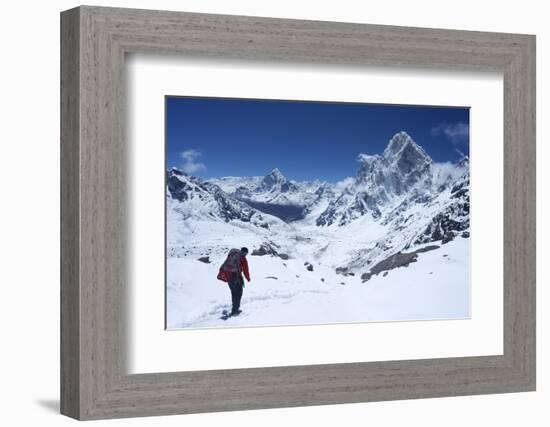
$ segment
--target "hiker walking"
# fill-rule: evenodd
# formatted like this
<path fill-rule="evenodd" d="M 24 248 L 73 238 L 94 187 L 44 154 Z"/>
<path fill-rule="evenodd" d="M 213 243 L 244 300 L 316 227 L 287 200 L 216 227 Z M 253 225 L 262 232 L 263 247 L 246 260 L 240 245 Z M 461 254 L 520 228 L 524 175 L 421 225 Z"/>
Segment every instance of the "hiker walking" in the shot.
<path fill-rule="evenodd" d="M 235 248 L 230 250 L 225 261 L 220 268 L 218 276 L 218 279 L 228 283 L 231 292 L 232 302 L 232 310 L 230 314 L 232 316 L 237 315 L 241 312 L 240 307 L 240 303 L 243 292 L 244 282 L 242 275 L 243 273 L 249 283 L 251 281 L 246 256 L 248 253 L 248 249 L 244 247 L 239 250 Z"/>

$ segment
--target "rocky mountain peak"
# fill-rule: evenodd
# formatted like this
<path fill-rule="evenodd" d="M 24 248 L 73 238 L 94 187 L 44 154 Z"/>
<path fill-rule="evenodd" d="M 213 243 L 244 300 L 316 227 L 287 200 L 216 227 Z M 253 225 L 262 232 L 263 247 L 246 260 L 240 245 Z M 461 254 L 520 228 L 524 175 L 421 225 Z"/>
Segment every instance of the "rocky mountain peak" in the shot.
<path fill-rule="evenodd" d="M 286 192 L 291 191 L 296 189 L 294 185 L 283 174 L 278 168 L 275 168 L 263 178 L 260 183 L 259 188 L 266 191 L 276 190 L 282 192 Z"/>
<path fill-rule="evenodd" d="M 188 176 L 189 175 L 176 167 L 173 167 L 168 170 L 168 175 L 184 176 Z"/>
<path fill-rule="evenodd" d="M 383 157 L 390 163 L 397 163 L 404 160 L 406 163 L 417 162 L 424 162 L 426 161 L 431 162 L 431 158 L 424 150 L 424 149 L 417 144 L 415 142 L 408 133 L 404 131 L 400 131 L 392 137 L 383 153 Z"/>
<path fill-rule="evenodd" d="M 465 155 L 462 158 L 457 164 L 458 167 L 462 169 L 466 169 L 469 168 L 469 164 L 470 162 L 469 157 Z"/>
<path fill-rule="evenodd" d="M 365 187 L 372 194 L 382 188 L 388 194 L 400 194 L 418 182 L 423 180 L 430 175 L 430 169 L 433 163 L 431 158 L 410 136 L 407 132 L 402 131 L 395 134 L 389 141 L 382 155 L 372 155 L 360 154 L 358 158 L 361 164 L 356 181 L 357 185 Z"/>
<path fill-rule="evenodd" d="M 189 193 L 194 190 L 196 185 L 191 178 L 187 174 L 175 167 L 170 168 L 172 169 L 167 170 L 166 177 L 166 183 L 168 192 L 174 200 L 184 201 L 189 198 Z"/>
<path fill-rule="evenodd" d="M 395 155 L 407 145 L 412 143 L 413 145 L 414 142 L 408 133 L 404 131 L 400 131 L 393 136 L 389 141 L 387 146 L 382 155 L 386 158 L 390 158 Z"/>
<path fill-rule="evenodd" d="M 389 141 L 387 146 L 382 154 L 359 154 L 358 159 L 361 165 L 350 191 L 342 193 L 341 197 L 333 200 L 319 218 L 317 222 L 318 225 L 330 225 L 335 222 L 343 226 L 356 218 L 369 214 L 375 220 L 379 218 L 385 206 L 391 205 L 396 198 L 411 192 L 431 193 L 434 180 L 434 163 L 426 151 L 415 142 L 407 132 L 402 131 L 395 134 Z"/>
<path fill-rule="evenodd" d="M 282 182 L 286 182 L 288 180 L 287 179 L 278 168 L 275 168 L 264 177 L 263 182 L 276 183 Z"/>

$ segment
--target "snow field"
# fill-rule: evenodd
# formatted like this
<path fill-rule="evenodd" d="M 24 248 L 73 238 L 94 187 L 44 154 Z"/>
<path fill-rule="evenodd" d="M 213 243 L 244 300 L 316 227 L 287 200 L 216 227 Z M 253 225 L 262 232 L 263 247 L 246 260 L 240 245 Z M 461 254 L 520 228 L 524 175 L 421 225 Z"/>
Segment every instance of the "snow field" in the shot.
<path fill-rule="evenodd" d="M 373 277 L 364 284 L 359 276 L 345 276 L 336 274 L 333 268 L 313 262 L 313 271 L 307 270 L 303 259 L 284 260 L 270 256 L 248 256 L 252 281 L 246 284 L 241 305 L 243 313 L 226 321 L 220 319 L 223 309 L 230 309 L 231 303 L 230 292 L 227 284 L 217 280 L 216 275 L 225 256 L 215 256 L 210 265 L 190 258 L 168 258 L 167 299 L 167 329 L 192 328 L 291 325 L 442 319 L 469 318 L 469 288 L 463 284 L 469 281 L 468 249 L 469 239 L 458 238 L 436 250 L 418 254 L 418 262 Z"/>

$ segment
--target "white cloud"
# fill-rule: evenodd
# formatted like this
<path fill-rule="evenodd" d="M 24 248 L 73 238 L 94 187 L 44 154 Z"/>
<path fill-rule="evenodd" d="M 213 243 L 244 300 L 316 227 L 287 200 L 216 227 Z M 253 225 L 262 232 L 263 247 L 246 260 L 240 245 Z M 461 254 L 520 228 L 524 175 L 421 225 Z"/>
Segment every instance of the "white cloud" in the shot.
<path fill-rule="evenodd" d="M 377 154 L 371 155 L 363 153 L 358 154 L 358 155 L 356 160 L 361 163 L 371 163 L 380 158 L 380 155 Z"/>
<path fill-rule="evenodd" d="M 469 142 L 469 124 L 459 122 L 454 124 L 443 123 L 431 129 L 431 132 L 433 136 L 445 135 L 453 144 L 457 145 L 467 143 Z"/>
<path fill-rule="evenodd" d="M 202 172 L 206 170 L 206 166 L 202 163 L 196 161 L 202 154 L 200 151 L 193 149 L 182 151 L 181 156 L 184 162 L 181 168 L 185 173 L 191 174 L 195 174 L 199 172 Z"/>
<path fill-rule="evenodd" d="M 449 162 L 443 162 L 441 163 L 433 163 L 434 175 L 434 183 L 437 185 L 441 185 L 449 179 L 449 178 L 455 180 L 464 172 L 453 164 Z"/>
<path fill-rule="evenodd" d="M 343 191 L 344 190 L 350 186 L 355 182 L 355 179 L 351 177 L 346 177 L 348 178 L 345 178 L 335 184 L 335 188 L 339 191 Z"/>

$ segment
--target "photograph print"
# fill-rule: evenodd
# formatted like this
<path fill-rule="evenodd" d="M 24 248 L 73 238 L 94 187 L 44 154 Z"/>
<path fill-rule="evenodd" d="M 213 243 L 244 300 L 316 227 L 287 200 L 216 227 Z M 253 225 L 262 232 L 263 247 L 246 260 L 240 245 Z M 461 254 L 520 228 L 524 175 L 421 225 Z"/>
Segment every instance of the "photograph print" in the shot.
<path fill-rule="evenodd" d="M 166 281 L 165 286 L 166 330 L 402 321 L 462 319 L 470 318 L 470 107 L 461 106 L 431 106 L 283 100 L 165 96 L 165 143 Z"/>

